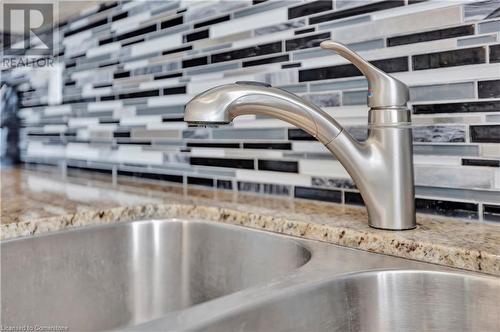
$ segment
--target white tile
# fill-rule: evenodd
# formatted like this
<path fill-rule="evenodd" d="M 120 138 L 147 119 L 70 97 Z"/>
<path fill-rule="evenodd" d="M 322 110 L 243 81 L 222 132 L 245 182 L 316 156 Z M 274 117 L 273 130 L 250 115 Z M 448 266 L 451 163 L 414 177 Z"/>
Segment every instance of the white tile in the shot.
<path fill-rule="evenodd" d="M 429 85 L 437 83 L 448 83 L 470 81 L 471 79 L 478 80 L 485 80 L 498 78 L 500 71 L 500 63 L 494 63 L 490 64 L 485 64 L 471 65 L 456 67 L 440 68 L 425 70 L 421 70 L 410 72 L 392 73 L 391 75 L 399 79 L 408 85 L 412 86 L 417 85 Z"/>
<path fill-rule="evenodd" d="M 87 144 L 83 143 L 68 143 L 66 151 L 66 158 L 70 159 L 83 160 L 99 160 L 99 149 L 93 148 Z"/>
<path fill-rule="evenodd" d="M 147 123 L 146 126 L 147 129 L 179 129 L 179 130 L 188 128 L 188 124 L 184 122 L 165 122 L 163 123 Z"/>
<path fill-rule="evenodd" d="M 174 34 L 146 41 L 142 43 L 131 45 L 131 56 L 135 57 L 141 55 L 176 47 L 182 45 L 182 33 L 177 33 L 179 34 Z"/>
<path fill-rule="evenodd" d="M 160 80 L 156 80 L 145 82 L 140 83 L 139 86 L 140 89 L 150 89 L 161 88 L 178 86 L 179 84 L 179 79 L 178 77 L 176 78 L 172 78 Z"/>
<path fill-rule="evenodd" d="M 163 153 L 154 151 L 143 151 L 141 146 L 127 146 L 121 145 L 117 153 L 117 158 L 120 163 L 129 163 L 146 164 L 159 165 L 163 164 Z"/>
<path fill-rule="evenodd" d="M 262 183 L 279 184 L 291 185 L 300 186 L 311 186 L 311 177 L 307 175 L 278 172 L 261 171 L 243 170 L 238 169 L 236 172 L 236 179 L 239 181 L 258 182 Z"/>
<path fill-rule="evenodd" d="M 85 15 L 97 12 L 97 11 L 99 8 L 100 5 L 97 1 L 96 3 L 88 7 L 87 7 L 80 11 L 80 15 L 82 16 L 86 16 Z"/>
<path fill-rule="evenodd" d="M 388 10 L 373 12 L 371 15 L 373 20 L 378 20 L 410 14 L 417 12 L 427 11 L 431 10 L 435 11 L 447 7 L 455 6 L 470 2 L 473 2 L 477 0 L 451 0 L 453 1 L 445 0 L 435 0 L 433 1 L 425 1 L 421 3 L 412 4 L 411 6 L 404 6 L 393 8 Z"/>
<path fill-rule="evenodd" d="M 63 42 L 62 40 L 63 45 L 68 46 L 78 44 L 84 40 L 88 39 L 88 38 L 92 37 L 92 31 L 90 30 L 86 30 L 76 34 L 63 38 Z"/>
<path fill-rule="evenodd" d="M 149 62 L 148 59 L 143 59 L 145 60 L 141 60 L 130 62 L 128 62 L 124 64 L 124 70 L 131 70 L 148 66 Z"/>
<path fill-rule="evenodd" d="M 47 116 L 63 115 L 71 113 L 71 106 L 72 105 L 66 104 L 62 105 L 54 106 L 49 106 L 44 109 L 44 115 Z"/>
<path fill-rule="evenodd" d="M 195 96 L 193 95 L 173 95 L 169 96 L 153 97 L 148 99 L 147 104 L 150 107 L 162 106 L 183 105 L 193 98 Z"/>
<path fill-rule="evenodd" d="M 90 131 L 87 129 L 78 129 L 77 131 L 76 138 L 79 140 L 89 140 L 90 138 Z"/>
<path fill-rule="evenodd" d="M 415 185 L 438 187 L 458 188 L 493 189 L 495 188 L 495 171 L 486 167 L 451 167 L 442 166 L 438 167 L 421 165 L 415 165 Z"/>
<path fill-rule="evenodd" d="M 212 25 L 210 28 L 210 33 L 213 38 L 218 38 L 224 36 L 241 32 L 284 22 L 288 20 L 288 15 L 287 8 L 279 8 L 273 10 L 228 21 Z"/>
<path fill-rule="evenodd" d="M 224 149 L 218 148 L 204 148 L 192 147 L 191 150 L 190 155 L 194 157 L 212 157 L 210 158 L 219 157 L 224 157 L 225 153 Z"/>
<path fill-rule="evenodd" d="M 430 165 L 439 166 L 437 165 L 444 166 L 460 166 L 461 164 L 461 157 L 453 156 L 444 156 L 424 155 L 415 155 L 413 156 L 414 162 L 414 164 L 419 165 Z"/>
<path fill-rule="evenodd" d="M 339 29 L 335 29 L 334 36 L 335 40 L 340 42 L 349 43 L 358 42 L 377 38 L 403 34 L 417 31 L 434 29 L 449 25 L 460 24 L 462 21 L 462 12 L 460 6 L 454 6 L 435 10 L 431 10 L 375 21 Z"/>
<path fill-rule="evenodd" d="M 48 133 L 60 133 L 65 132 L 68 127 L 65 125 L 44 125 L 43 128 L 43 132 Z"/>
<path fill-rule="evenodd" d="M 321 143 L 316 141 L 293 141 L 292 144 L 292 152 L 311 153 L 330 153 L 328 149 Z"/>
<path fill-rule="evenodd" d="M 89 58 L 109 53 L 115 52 L 121 49 L 121 44 L 118 42 L 113 42 L 115 43 L 110 43 L 103 46 L 96 47 L 91 49 L 87 50 L 86 55 Z"/>
<path fill-rule="evenodd" d="M 137 139 L 152 139 L 156 140 L 163 139 L 178 139 L 182 138 L 182 133 L 180 130 L 168 129 L 147 129 L 137 128 L 132 130 L 132 135 L 131 133 L 132 138 Z"/>
<path fill-rule="evenodd" d="M 350 178 L 349 175 L 342 165 L 338 161 L 332 160 L 316 160 L 313 159 L 309 160 L 299 160 L 299 174 L 306 174 L 316 176 L 325 176 L 339 178 Z"/>
<path fill-rule="evenodd" d="M 111 132 L 116 130 L 120 127 L 118 125 L 113 123 L 111 124 L 104 123 L 104 124 L 99 123 L 97 124 L 91 124 L 88 126 L 88 130 L 90 131 L 95 130 L 100 130 L 111 131 Z"/>
<path fill-rule="evenodd" d="M 113 110 L 113 117 L 117 119 L 120 118 L 132 117 L 136 116 L 136 107 L 134 106 L 126 106 L 128 107 L 123 107 L 117 108 Z"/>
<path fill-rule="evenodd" d="M 199 81 L 191 82 L 187 84 L 187 93 L 192 94 L 197 94 L 216 86 L 233 83 L 237 81 L 255 81 L 255 75 L 240 75 L 236 76 L 232 76 L 219 79 L 215 79 L 204 81 Z"/>
<path fill-rule="evenodd" d="M 274 159 L 278 160 L 283 158 L 283 151 L 268 149 L 226 149 L 226 157 L 233 158 L 253 158 L 257 159 L 258 158 L 265 158 Z"/>
<path fill-rule="evenodd" d="M 122 118 L 120 120 L 120 124 L 124 126 L 131 125 L 144 125 L 150 123 L 157 123 L 162 121 L 162 116 L 160 115 L 149 115 L 147 116 L 128 117 Z"/>
<path fill-rule="evenodd" d="M 127 11 L 133 8 L 141 5 L 144 4 L 144 1 L 129 1 L 131 2 L 123 3 L 122 8 L 123 11 Z"/>
<path fill-rule="evenodd" d="M 194 74 L 196 75 L 190 77 L 190 82 L 204 81 L 208 80 L 217 79 L 222 79 L 224 76 L 224 71 L 219 71 L 217 72 L 211 72 L 203 74 Z M 193 70 L 196 72 L 196 69 Z"/>
<path fill-rule="evenodd" d="M 494 182 L 494 188 L 496 188 L 500 189 L 500 169 L 496 169 L 494 172 L 495 179 Z"/>
<path fill-rule="evenodd" d="M 284 31 L 268 34 L 256 37 L 234 42 L 233 41 L 232 48 L 236 49 L 259 44 L 263 44 L 287 39 L 294 37 L 294 29 L 290 29 Z M 296 36 L 299 37 L 301 36 Z"/>
<path fill-rule="evenodd" d="M 99 123 L 99 118 L 87 118 L 83 117 L 85 118 L 70 118 L 68 121 L 68 127 L 72 128 L 73 127 L 87 127 L 91 125 L 95 125 Z"/>
<path fill-rule="evenodd" d="M 65 147 L 57 145 L 45 145 L 40 142 L 30 141 L 27 146 L 27 156 L 31 157 L 54 158 L 65 158 Z"/>
<path fill-rule="evenodd" d="M 96 112 L 108 110 L 112 110 L 114 109 L 123 107 L 123 102 L 121 101 L 103 101 L 99 102 L 95 102 L 89 103 L 87 107 L 89 112 Z"/>
<path fill-rule="evenodd" d="M 82 87 L 82 97 L 100 96 L 104 95 L 108 95 L 113 93 L 113 89 L 111 87 L 97 88 L 97 89 L 93 87 L 93 86 L 89 84 Z"/>
<path fill-rule="evenodd" d="M 111 25 L 111 30 L 116 32 L 118 34 L 128 31 L 133 30 L 139 26 L 140 22 L 144 21 L 150 18 L 151 16 L 150 12 L 148 11 L 147 11 L 142 13 L 131 16 L 114 22 Z"/>
<path fill-rule="evenodd" d="M 88 24 L 88 17 L 80 19 L 79 19 L 73 22 L 69 25 L 69 28 L 72 30 L 74 30 L 81 27 L 86 26 L 84 25 Z"/>
<path fill-rule="evenodd" d="M 39 115 L 34 113 L 35 111 L 31 108 L 23 108 L 18 111 L 19 118 L 28 118 L 34 115 Z"/>
<path fill-rule="evenodd" d="M 481 147 L 481 156 L 486 157 L 491 157 L 500 158 L 500 144 L 482 144 Z"/>

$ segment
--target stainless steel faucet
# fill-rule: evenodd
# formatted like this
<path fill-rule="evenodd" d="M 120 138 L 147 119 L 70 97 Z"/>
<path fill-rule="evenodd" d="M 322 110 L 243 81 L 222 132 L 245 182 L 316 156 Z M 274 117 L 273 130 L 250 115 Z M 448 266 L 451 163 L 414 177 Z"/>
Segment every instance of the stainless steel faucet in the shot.
<path fill-rule="evenodd" d="M 353 63 L 366 77 L 368 81 L 367 103 L 370 108 L 368 116 L 368 140 L 361 142 L 356 140 L 332 117 L 313 104 L 293 94 L 264 83 L 254 82 L 239 82 L 215 87 L 196 96 L 186 105 L 184 120 L 194 124 L 209 125 L 228 124 L 237 116 L 251 114 L 272 116 L 290 123 L 309 133 L 326 146 L 336 157 L 351 176 L 360 192 L 368 211 L 370 227 L 391 230 L 404 230 L 416 228 L 414 193 L 413 149 L 410 112 L 406 105 L 409 98 L 408 86 L 380 70 L 343 45 L 333 41 L 323 41 L 320 48 L 333 50 Z"/>

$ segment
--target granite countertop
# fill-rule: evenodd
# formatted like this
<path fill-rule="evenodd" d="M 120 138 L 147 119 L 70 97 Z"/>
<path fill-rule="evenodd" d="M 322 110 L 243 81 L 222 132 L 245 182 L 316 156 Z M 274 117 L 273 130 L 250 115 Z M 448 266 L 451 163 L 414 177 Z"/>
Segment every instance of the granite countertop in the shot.
<path fill-rule="evenodd" d="M 373 229 L 368 226 L 365 208 L 287 198 L 280 198 L 218 190 L 142 181 L 119 176 L 116 184 L 109 175 L 81 173 L 76 176 L 63 177 L 54 171 L 32 171 L 24 169 L 1 170 L 1 210 L 0 239 L 4 240 L 86 225 L 102 224 L 142 219 L 179 217 L 203 219 L 255 228 L 337 244 L 349 247 L 496 275 L 500 276 L 500 225 L 424 215 L 417 215 L 418 227 L 414 230 L 398 232 Z"/>

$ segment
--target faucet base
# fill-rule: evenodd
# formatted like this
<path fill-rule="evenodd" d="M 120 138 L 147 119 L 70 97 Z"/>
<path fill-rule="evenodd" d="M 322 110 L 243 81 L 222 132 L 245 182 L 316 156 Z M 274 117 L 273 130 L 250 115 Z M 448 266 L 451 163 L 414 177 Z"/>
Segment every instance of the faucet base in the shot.
<path fill-rule="evenodd" d="M 369 138 L 364 142 L 359 142 L 343 131 L 331 142 L 326 146 L 338 159 L 353 179 L 363 199 L 368 212 L 370 227 L 387 230 L 407 230 L 416 228 L 414 182 L 412 140 L 412 129 L 408 126 L 376 126 L 369 129 Z"/>

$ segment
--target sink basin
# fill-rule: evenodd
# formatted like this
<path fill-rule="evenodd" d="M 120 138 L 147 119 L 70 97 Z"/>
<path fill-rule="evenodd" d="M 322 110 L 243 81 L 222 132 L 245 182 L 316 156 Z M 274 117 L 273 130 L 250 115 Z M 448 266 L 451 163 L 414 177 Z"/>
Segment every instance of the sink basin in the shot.
<path fill-rule="evenodd" d="M 493 331 L 500 331 L 500 283 L 498 278 L 468 275 L 446 272 L 404 270 L 368 272 L 345 276 L 317 284 L 292 290 L 267 302 L 251 306 L 227 317 L 194 329 L 201 331 L 366 331 L 374 332 L 379 331 Z"/>
<path fill-rule="evenodd" d="M 342 247 L 330 244 L 206 221 L 180 220 L 152 220 L 84 228 L 24 239 L 1 242 L 1 322 L 3 326 L 40 324 L 66 326 L 71 330 L 186 331 L 410 331 L 500 331 L 500 278 Z"/>
<path fill-rule="evenodd" d="M 19 325 L 52 324 L 68 327 L 72 330 L 101 330 L 136 324 L 244 289 L 265 283 L 296 269 L 308 262 L 311 256 L 307 249 L 291 238 L 279 237 L 263 232 L 250 231 L 241 227 L 205 222 L 170 220 L 125 223 L 67 231 L 25 239 L 6 241 L 1 244 L 1 305 L 1 322 L 3 326 Z"/>

